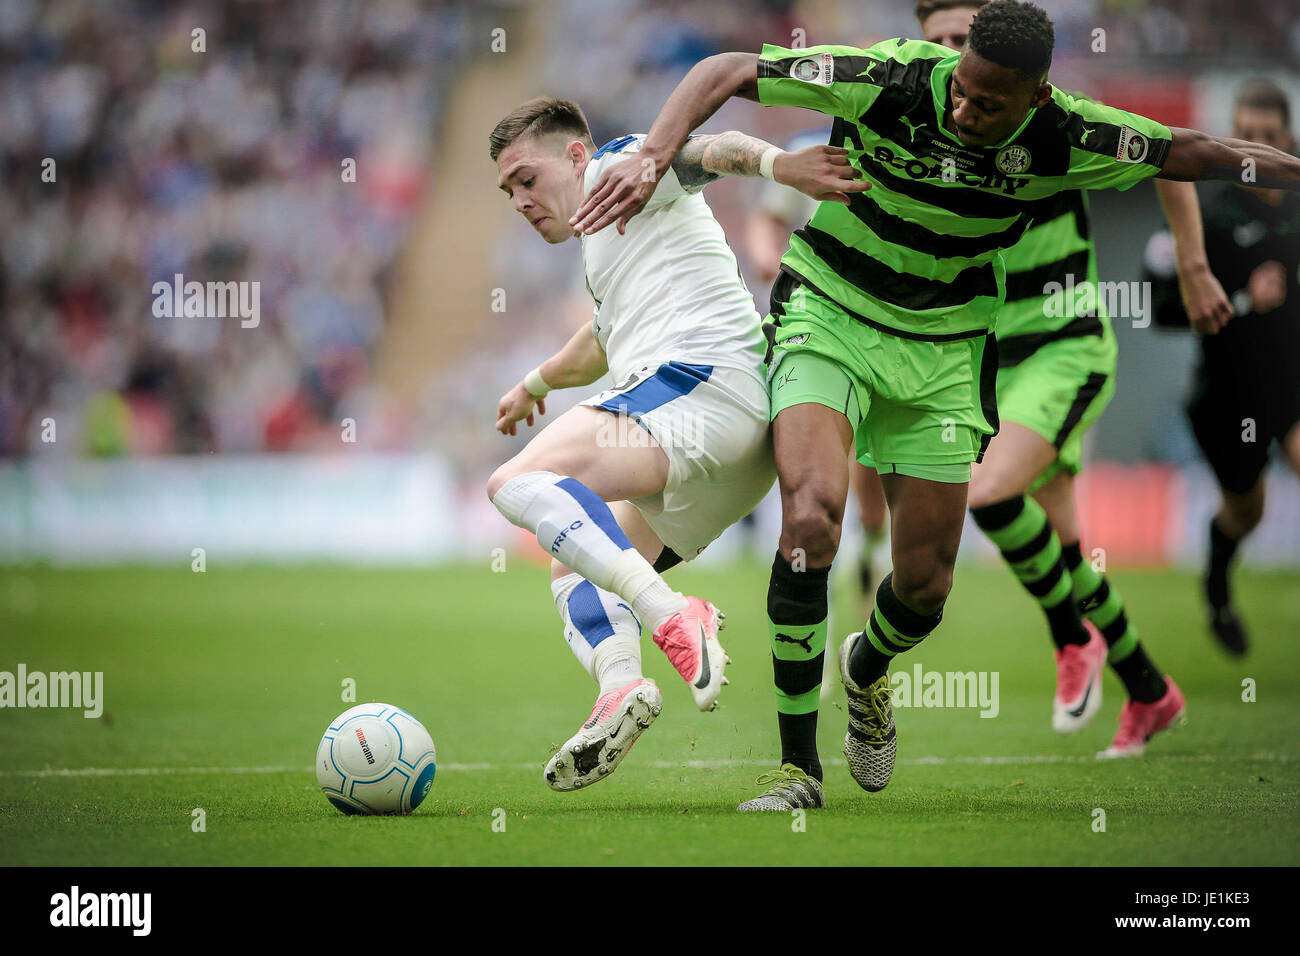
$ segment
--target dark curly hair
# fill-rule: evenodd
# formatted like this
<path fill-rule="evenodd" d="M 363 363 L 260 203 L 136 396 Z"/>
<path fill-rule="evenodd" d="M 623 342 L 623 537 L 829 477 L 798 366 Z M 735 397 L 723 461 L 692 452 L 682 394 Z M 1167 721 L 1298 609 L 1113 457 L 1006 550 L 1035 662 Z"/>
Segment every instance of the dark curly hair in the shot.
<path fill-rule="evenodd" d="M 1016 70 L 1021 76 L 1036 80 L 1044 76 L 1051 62 L 1054 45 L 1054 28 L 1045 11 L 1031 3 L 1018 0 L 992 0 L 977 13 L 971 24 L 968 40 L 968 48 L 980 56 L 1004 67 Z"/>

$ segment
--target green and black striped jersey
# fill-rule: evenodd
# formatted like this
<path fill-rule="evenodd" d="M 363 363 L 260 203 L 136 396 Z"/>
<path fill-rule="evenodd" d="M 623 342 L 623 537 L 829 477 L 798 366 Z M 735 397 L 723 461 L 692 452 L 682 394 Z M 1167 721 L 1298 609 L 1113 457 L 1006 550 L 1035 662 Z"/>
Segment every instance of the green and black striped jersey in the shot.
<path fill-rule="evenodd" d="M 835 117 L 830 143 L 849 148 L 851 161 L 873 182 L 870 191 L 854 195 L 850 205 L 822 202 L 808 224 L 793 234 L 782 270 L 868 323 L 910 338 L 943 339 L 980 335 L 990 329 L 1005 295 L 1006 271 L 1000 250 L 1015 246 L 1036 216 L 1045 218 L 1063 190 L 1130 186 L 1159 172 L 1173 139 L 1167 127 L 1144 117 L 1071 96 L 1054 88 L 1048 104 L 1030 111 L 1023 124 L 1000 145 L 984 148 L 967 147 L 943 127 L 951 76 L 960 54 L 924 41 L 894 39 L 865 50 L 837 45 L 794 50 L 765 44 L 758 65 L 758 93 L 761 104 L 807 107 Z"/>
<path fill-rule="evenodd" d="M 1029 354 L 1037 344 L 1075 335 L 1101 335 L 1108 319 L 1095 286 L 1098 278 L 1095 245 L 1090 233 L 1088 197 L 1084 191 L 1068 190 L 1040 203 L 1031 226 L 1014 246 L 1002 251 L 1006 269 L 1005 302 L 997 313 L 996 330 L 1000 345 Z M 1095 287 L 1085 301 L 1094 304 L 1086 314 L 1075 310 L 1064 298 L 1083 296 L 1085 283 Z M 1049 289 L 1056 293 L 1055 301 L 1048 300 Z"/>

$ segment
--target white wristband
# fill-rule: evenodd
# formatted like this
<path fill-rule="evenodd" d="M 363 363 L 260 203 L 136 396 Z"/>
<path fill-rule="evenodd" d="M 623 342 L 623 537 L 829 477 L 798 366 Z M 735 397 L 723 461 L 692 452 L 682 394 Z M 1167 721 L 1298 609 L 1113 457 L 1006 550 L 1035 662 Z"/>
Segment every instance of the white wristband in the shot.
<path fill-rule="evenodd" d="M 759 170 L 759 174 L 765 178 L 770 180 L 774 180 L 773 169 L 775 158 L 785 151 L 777 146 L 772 146 L 760 157 Z"/>
<path fill-rule="evenodd" d="M 523 380 L 524 387 L 529 393 L 535 397 L 543 397 L 552 389 L 542 377 L 540 370 L 540 365 L 526 374 Z"/>

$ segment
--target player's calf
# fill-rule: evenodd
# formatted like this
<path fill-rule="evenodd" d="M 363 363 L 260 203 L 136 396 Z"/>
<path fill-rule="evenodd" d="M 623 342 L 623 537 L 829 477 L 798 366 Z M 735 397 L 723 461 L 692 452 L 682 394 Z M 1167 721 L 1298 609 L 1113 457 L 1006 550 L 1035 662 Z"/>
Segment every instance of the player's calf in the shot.
<path fill-rule="evenodd" d="M 1209 544 L 1207 564 L 1202 579 L 1202 585 L 1209 612 L 1209 624 L 1211 633 L 1226 652 L 1235 657 L 1245 656 L 1249 646 L 1247 631 L 1233 601 L 1230 582 L 1230 569 L 1242 539 L 1257 525 L 1262 515 L 1263 499 L 1262 491 L 1257 497 L 1224 495 L 1224 508 L 1209 523 Z"/>
<path fill-rule="evenodd" d="M 891 494 L 893 570 L 890 579 L 890 592 L 896 599 L 893 603 L 915 615 L 929 617 L 939 614 L 951 590 L 955 562 L 966 511 L 966 483 L 924 479 L 897 474 L 881 476 Z"/>
<path fill-rule="evenodd" d="M 670 588 L 650 563 L 635 549 L 604 501 L 580 480 L 546 471 L 532 471 L 510 477 L 497 489 L 492 501 L 505 517 L 518 526 L 534 532 L 540 544 L 550 555 L 600 588 L 617 594 L 628 603 L 637 618 L 655 629 L 687 606 L 684 597 Z"/>
<path fill-rule="evenodd" d="M 602 693 L 628 684 L 642 677 L 640 649 L 641 625 L 627 605 L 616 595 L 601 589 L 576 574 L 568 574 L 554 580 L 550 588 L 563 624 L 565 640 L 579 662 L 600 686 Z"/>
<path fill-rule="evenodd" d="M 829 565 L 820 567 L 795 566 L 779 552 L 774 557 L 767 598 L 768 626 L 782 755 L 781 765 L 793 765 L 816 780 L 823 778 L 816 741 L 820 688 L 827 637 Z"/>

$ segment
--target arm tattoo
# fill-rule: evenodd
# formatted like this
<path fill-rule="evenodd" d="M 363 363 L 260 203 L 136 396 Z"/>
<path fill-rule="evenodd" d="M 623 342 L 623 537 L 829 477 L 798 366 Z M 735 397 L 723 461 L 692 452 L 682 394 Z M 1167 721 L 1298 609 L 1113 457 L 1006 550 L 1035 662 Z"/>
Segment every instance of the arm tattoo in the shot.
<path fill-rule="evenodd" d="M 717 133 L 692 136 L 677 154 L 672 163 L 672 167 L 683 187 L 689 189 L 700 187 L 717 180 L 719 175 L 704 169 L 703 162 L 708 145 L 718 138 Z"/>
<path fill-rule="evenodd" d="M 723 175 L 758 176 L 761 157 L 772 144 L 736 131 L 729 131 L 719 134 L 694 135 L 680 150 L 672 163 L 672 167 L 683 187 L 690 188 L 711 183 Z"/>

